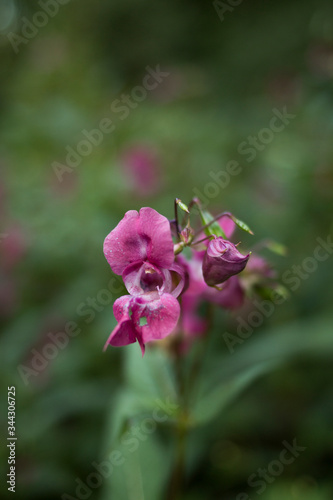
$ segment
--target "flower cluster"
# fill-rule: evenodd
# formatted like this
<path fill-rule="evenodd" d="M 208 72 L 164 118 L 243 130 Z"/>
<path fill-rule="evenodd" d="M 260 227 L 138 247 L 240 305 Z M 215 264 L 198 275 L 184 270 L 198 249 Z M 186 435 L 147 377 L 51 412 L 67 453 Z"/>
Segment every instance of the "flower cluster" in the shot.
<path fill-rule="evenodd" d="M 233 232 L 236 224 L 250 232 L 246 225 L 227 212 L 216 218 L 202 211 L 198 200 L 193 200 L 188 207 L 176 199 L 176 219 L 171 221 L 151 208 L 145 207 L 138 211 L 130 210 L 104 240 L 104 254 L 113 272 L 121 276 L 129 294 L 121 297 L 115 301 L 113 308 L 115 317 L 118 323 L 108 339 L 106 345 L 123 346 L 137 341 L 144 355 L 146 342 L 162 339 L 181 328 L 186 336 L 195 336 L 203 333 L 207 327 L 205 319 L 201 318 L 198 313 L 199 306 L 205 300 L 233 310 L 242 304 L 244 296 L 244 287 L 239 276 L 249 261 L 250 253 L 243 255 L 229 239 Z M 198 207 L 203 225 L 196 231 L 190 226 L 190 209 L 194 204 Z M 183 228 L 178 223 L 178 206 L 185 212 Z M 178 298 L 182 295 L 181 308 Z"/>

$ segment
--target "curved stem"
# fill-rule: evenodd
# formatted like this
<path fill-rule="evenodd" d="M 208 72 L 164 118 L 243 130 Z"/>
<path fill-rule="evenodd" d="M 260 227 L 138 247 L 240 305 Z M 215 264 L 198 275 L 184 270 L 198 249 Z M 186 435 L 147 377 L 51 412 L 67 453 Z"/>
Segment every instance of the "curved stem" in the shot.
<path fill-rule="evenodd" d="M 204 229 L 208 228 L 211 224 L 217 221 L 221 218 L 225 216 L 226 216 L 232 219 L 233 217 L 231 213 L 229 212 L 222 212 L 216 216 L 206 224 L 203 226 L 198 230 L 196 232 L 194 236 L 196 236 L 201 233 Z"/>

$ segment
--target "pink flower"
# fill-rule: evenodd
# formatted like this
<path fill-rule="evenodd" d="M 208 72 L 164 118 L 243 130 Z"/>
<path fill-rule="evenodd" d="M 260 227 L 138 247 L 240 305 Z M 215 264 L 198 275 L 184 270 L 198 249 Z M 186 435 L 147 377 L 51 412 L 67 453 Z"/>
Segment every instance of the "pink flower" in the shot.
<path fill-rule="evenodd" d="M 104 240 L 104 254 L 111 268 L 116 274 L 121 275 L 129 295 L 123 296 L 115 301 L 113 308 L 117 324 L 111 333 L 105 345 L 122 346 L 138 342 L 144 355 L 146 343 L 157 340 L 163 339 L 172 333 L 179 333 L 175 343 L 167 341 L 168 345 L 185 351 L 194 338 L 206 334 L 209 327 L 209 318 L 200 316 L 201 306 L 210 303 L 231 310 L 239 308 L 243 305 L 246 291 L 257 283 L 262 283 L 262 277 L 272 278 L 271 269 L 265 260 L 257 255 L 244 272 L 250 256 L 241 254 L 236 245 L 228 240 L 237 225 L 250 233 L 246 225 L 227 212 L 214 218 L 212 214 L 201 212 L 200 216 L 202 225 L 196 231 L 190 224 L 190 211 L 193 204 L 199 205 L 199 201 L 195 199 L 191 201 L 188 207 L 178 199 L 175 199 L 175 220 L 171 222 L 150 207 L 141 208 L 139 212 L 132 210 L 126 212 L 123 218 Z M 178 209 L 186 213 L 180 219 Z M 181 309 L 177 298 L 182 294 Z"/>
<path fill-rule="evenodd" d="M 271 265 L 267 262 L 267 260 L 259 255 L 253 253 L 246 269 L 247 273 L 249 273 L 257 275 L 261 277 L 265 277 L 274 279 L 275 277 L 276 279 L 276 273 L 273 269 Z"/>
<path fill-rule="evenodd" d="M 221 307 L 225 309 L 234 310 L 239 308 L 243 305 L 244 299 L 244 292 L 240 279 L 236 276 L 232 276 L 223 284 L 220 290 L 212 287 L 207 287 L 206 296 L 206 300 L 212 302 Z"/>
<path fill-rule="evenodd" d="M 118 323 L 108 339 L 105 348 L 109 344 L 113 346 L 124 346 L 138 341 L 143 355 L 145 351 L 145 344 L 151 341 L 163 339 L 173 331 L 177 324 L 180 312 L 180 307 L 176 298 L 168 293 L 149 292 L 138 296 L 123 296 L 116 300 L 113 308 L 115 317 Z"/>
<path fill-rule="evenodd" d="M 128 211 L 113 231 L 111 231 L 104 241 L 104 254 L 111 268 L 115 274 L 121 275 L 129 265 L 142 263 L 146 261 L 160 268 L 168 269 L 174 263 L 174 258 L 173 243 L 168 219 L 149 207 L 140 208 L 140 212 L 133 210 Z"/>
<path fill-rule="evenodd" d="M 160 168 L 159 161 L 156 152 L 150 147 L 143 145 L 138 145 L 130 148 L 122 155 L 122 162 L 127 178 L 132 185 L 133 191 L 141 196 L 146 196 L 155 193 L 159 190 L 161 181 Z"/>
<path fill-rule="evenodd" d="M 206 332 L 208 324 L 207 320 L 199 315 L 199 309 L 200 305 L 205 299 L 205 294 L 209 288 L 203 280 L 202 269 L 202 260 L 204 252 L 193 252 L 192 257 L 188 262 L 183 255 L 178 255 L 177 260 L 187 271 L 189 278 L 189 285 L 185 292 L 182 295 L 181 324 L 182 329 L 185 335 L 189 337 L 195 337 L 203 335 Z"/>
<path fill-rule="evenodd" d="M 0 242 L 0 248 L 1 264 L 2 268 L 7 271 L 11 271 L 15 266 L 21 262 L 27 250 L 27 239 L 22 228 L 18 224 L 14 223 L 14 224 L 8 227 L 7 231 L 3 237 Z"/>
<path fill-rule="evenodd" d="M 188 262 L 183 255 L 178 255 L 177 260 L 182 266 L 186 268 L 189 275 L 189 285 L 186 291 L 182 295 L 181 322 L 182 329 L 186 336 L 192 338 L 205 334 L 208 327 L 208 321 L 199 314 L 200 305 L 204 302 L 214 303 L 220 307 L 231 310 L 236 309 L 242 306 L 244 299 L 244 291 L 237 276 L 233 276 L 225 282 L 220 290 L 218 290 L 207 285 L 203 277 L 202 264 L 205 252 L 193 252 L 191 259 Z"/>
<path fill-rule="evenodd" d="M 230 238 L 232 235 L 234 231 L 236 226 L 234 222 L 230 217 L 226 216 L 224 216 L 219 220 L 219 224 L 223 230 L 227 238 Z"/>
<path fill-rule="evenodd" d="M 125 345 L 138 341 L 144 354 L 145 343 L 154 340 L 161 339 L 170 334 L 177 324 L 180 312 L 179 304 L 176 298 L 182 292 L 185 282 L 185 272 L 183 268 L 174 262 L 174 252 L 169 221 L 153 209 L 146 207 L 141 209 L 139 213 L 133 210 L 127 212 L 115 229 L 106 238 L 104 244 L 104 254 L 113 271 L 122 275 L 125 285 L 130 295 L 121 297 L 114 303 L 114 312 L 118 324 L 111 334 L 106 345 L 120 346 Z"/>
<path fill-rule="evenodd" d="M 203 260 L 203 276 L 206 283 L 210 286 L 218 285 L 224 282 L 230 277 L 239 273 L 244 269 L 251 254 L 245 256 L 240 253 L 234 244 L 227 240 L 225 240 L 221 237 L 216 237 L 211 241 L 209 242 L 206 253 Z"/>

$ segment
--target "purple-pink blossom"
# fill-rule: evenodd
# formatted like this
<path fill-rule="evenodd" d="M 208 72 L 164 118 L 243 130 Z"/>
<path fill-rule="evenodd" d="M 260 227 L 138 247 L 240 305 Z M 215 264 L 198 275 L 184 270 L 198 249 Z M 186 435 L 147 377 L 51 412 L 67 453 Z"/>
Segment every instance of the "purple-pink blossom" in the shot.
<path fill-rule="evenodd" d="M 128 211 L 113 231 L 111 231 L 104 241 L 104 254 L 111 268 L 116 274 L 121 275 L 130 264 L 148 262 L 161 268 L 168 268 L 174 261 L 173 243 L 168 219 L 149 207 L 140 208 L 140 212 L 133 210 Z"/>
<path fill-rule="evenodd" d="M 114 229 L 109 233 L 104 242 L 104 254 L 113 272 L 121 276 L 128 293 L 115 301 L 113 309 L 117 324 L 111 333 L 105 345 L 122 346 L 138 342 L 144 355 L 146 343 L 163 339 L 171 334 L 175 335 L 176 342 L 167 343 L 185 351 L 194 338 L 206 334 L 209 326 L 208 318 L 201 315 L 202 303 L 209 303 L 232 311 L 243 306 L 245 294 L 252 291 L 254 282 L 259 284 L 273 277 L 269 265 L 260 256 L 255 256 L 245 272 L 251 253 L 241 253 L 236 245 L 229 240 L 237 226 L 247 230 L 247 226 L 227 211 L 216 218 L 211 214 L 201 213 L 202 225 L 195 229 L 190 222 L 190 209 L 177 198 L 175 204 L 175 218 L 171 221 L 153 209 L 148 207 L 128 211 Z M 181 222 L 177 215 L 178 204 L 183 212 Z M 196 200 L 192 200 L 192 205 L 200 203 Z"/>
<path fill-rule="evenodd" d="M 220 237 L 216 237 L 211 241 L 209 243 L 203 261 L 203 275 L 206 283 L 210 286 L 218 285 L 224 282 L 232 276 L 240 273 L 245 267 L 251 254 L 245 256 L 241 254 L 233 243 Z"/>
<path fill-rule="evenodd" d="M 111 334 L 106 345 L 121 346 L 127 345 L 138 341 L 143 355 L 145 351 L 145 344 L 150 341 L 162 339 L 171 333 L 177 324 L 180 312 L 180 307 L 177 299 L 170 294 L 166 293 L 159 294 L 157 291 L 135 296 L 123 296 L 116 300 L 113 308 L 114 314 L 118 324 Z"/>
<path fill-rule="evenodd" d="M 115 229 L 106 238 L 104 244 L 104 254 L 113 271 L 117 274 L 121 274 L 125 285 L 130 295 L 121 297 L 114 303 L 114 313 L 118 324 L 111 334 L 106 345 L 110 344 L 116 346 L 126 345 L 138 341 L 144 354 L 146 342 L 164 338 L 175 328 L 180 314 L 180 307 L 176 297 L 181 293 L 185 283 L 185 271 L 178 265 L 174 263 L 174 253 L 169 220 L 151 208 L 146 207 L 141 209 L 139 213 L 133 210 L 127 212 Z"/>
<path fill-rule="evenodd" d="M 160 161 L 157 152 L 150 146 L 141 144 L 130 147 L 123 152 L 121 159 L 122 165 L 127 178 L 129 181 L 129 186 L 135 194 L 141 196 L 141 197 L 157 193 L 161 186 L 161 170 Z"/>

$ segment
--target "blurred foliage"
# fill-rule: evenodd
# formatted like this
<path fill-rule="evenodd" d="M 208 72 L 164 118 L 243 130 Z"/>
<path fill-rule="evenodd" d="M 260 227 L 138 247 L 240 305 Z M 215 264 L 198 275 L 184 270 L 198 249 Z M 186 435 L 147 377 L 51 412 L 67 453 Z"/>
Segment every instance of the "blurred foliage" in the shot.
<path fill-rule="evenodd" d="M 31 21 L 41 7 L 38 1 L 1 0 L 1 87 L 0 208 L 2 219 L 0 249 L 2 334 L 0 339 L 2 395 L 14 384 L 17 390 L 17 499 L 57 499 L 65 492 L 75 497 L 76 477 L 84 481 L 93 470 L 92 462 L 104 460 L 110 449 L 121 449 L 121 435 L 151 416 L 156 399 L 175 398 L 171 367 L 164 351 L 149 349 L 143 361 L 138 348 L 101 350 L 115 323 L 111 302 L 122 293 L 102 254 L 102 241 L 127 210 L 149 205 L 171 219 L 175 196 L 187 203 L 200 190 L 210 211 L 230 210 L 250 225 L 256 236 L 239 234 L 247 246 L 269 237 L 288 247 L 287 257 L 266 253 L 281 275 L 314 254 L 318 236 L 325 240 L 332 233 L 333 153 L 333 4 L 328 0 L 245 1 L 225 14 L 222 23 L 211 1 L 73 1 L 59 7 L 59 12 L 15 53 L 7 34 L 22 34 L 25 18 Z M 199 380 L 199 393 L 191 405 L 190 419 L 193 425 L 188 444 L 186 499 L 234 499 L 243 492 L 255 499 L 257 495 L 247 482 L 249 476 L 278 457 L 285 441 L 295 440 L 308 449 L 263 491 L 261 499 L 324 500 L 332 499 L 332 299 L 332 256 L 318 265 L 260 327 L 230 355 L 223 340 L 223 332 L 237 333 L 237 319 L 218 310 Z M 173 460 L 172 416 L 141 442 L 139 448 L 94 491 L 92 498 L 105 499 L 156 500 L 163 497 Z M 124 166 L 123 154 L 136 145 L 154 150 L 160 185 L 143 196 Z M 52 165 L 65 162 L 68 146 L 75 149 L 84 136 L 82 131 L 96 129 L 104 118 L 112 119 L 116 128 L 59 182 Z M 110 109 L 113 102 L 142 82 L 148 66 L 171 73 L 123 120 Z M 41 353 L 50 340 L 49 333 L 63 332 L 68 322 L 75 322 L 79 331 L 39 373 L 29 376 L 26 385 L 18 370 L 19 365 L 30 366 L 35 352 Z M 239 145 L 269 125 L 274 110 L 285 108 L 296 117 L 251 160 L 239 151 Z M 207 183 L 232 160 L 240 162 L 241 174 L 232 176 L 227 187 L 211 197 Z M 7 448 L 1 451 L 2 477 L 7 473 Z M 1 432 L 6 436 L 6 398 Z M 111 299 L 100 291 L 111 288 Z"/>

